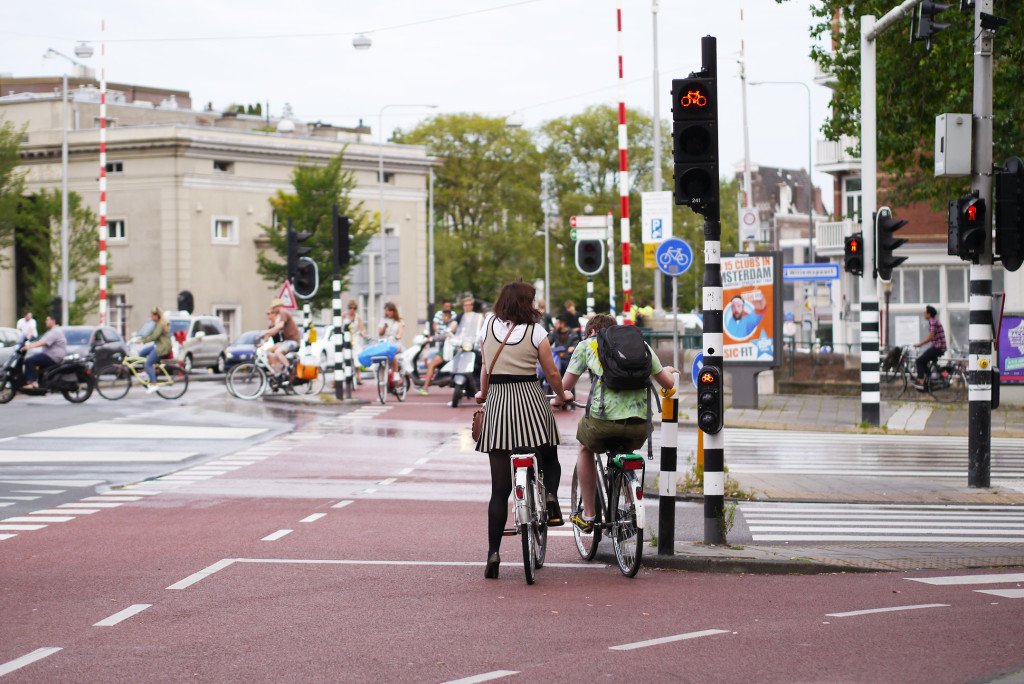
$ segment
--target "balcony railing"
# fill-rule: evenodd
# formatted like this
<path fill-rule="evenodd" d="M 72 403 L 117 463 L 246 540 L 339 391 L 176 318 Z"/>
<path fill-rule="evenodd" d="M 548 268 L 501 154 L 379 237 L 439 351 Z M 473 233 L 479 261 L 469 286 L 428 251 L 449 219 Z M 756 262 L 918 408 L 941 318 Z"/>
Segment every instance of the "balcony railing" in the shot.
<path fill-rule="evenodd" d="M 816 239 L 815 244 L 817 253 L 823 256 L 838 256 L 844 253 L 845 238 L 855 232 L 857 228 L 853 222 L 849 220 L 834 222 L 820 222 L 816 224 Z"/>
<path fill-rule="evenodd" d="M 860 163 L 860 158 L 847 151 L 858 146 L 858 140 L 850 136 L 842 136 L 839 141 L 819 140 L 816 145 L 817 157 L 817 167 L 840 165 L 855 165 Z"/>

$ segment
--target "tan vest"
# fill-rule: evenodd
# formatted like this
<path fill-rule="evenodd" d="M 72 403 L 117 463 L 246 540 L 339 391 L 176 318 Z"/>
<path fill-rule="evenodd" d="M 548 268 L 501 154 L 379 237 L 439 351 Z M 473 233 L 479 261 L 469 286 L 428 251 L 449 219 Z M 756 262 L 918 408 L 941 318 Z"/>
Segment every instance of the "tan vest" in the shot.
<path fill-rule="evenodd" d="M 520 325 L 514 328 L 510 340 L 505 346 L 491 372 L 495 375 L 535 375 L 538 358 L 538 349 L 532 343 L 533 324 L 525 325 L 525 335 L 517 342 L 513 344 L 512 339 L 517 339 L 522 333 L 524 326 Z M 492 361 L 501 346 L 504 336 L 497 337 L 493 322 L 497 319 L 492 317 L 489 322 L 483 346 L 484 356 L 484 362 L 487 368 L 491 368 Z"/>

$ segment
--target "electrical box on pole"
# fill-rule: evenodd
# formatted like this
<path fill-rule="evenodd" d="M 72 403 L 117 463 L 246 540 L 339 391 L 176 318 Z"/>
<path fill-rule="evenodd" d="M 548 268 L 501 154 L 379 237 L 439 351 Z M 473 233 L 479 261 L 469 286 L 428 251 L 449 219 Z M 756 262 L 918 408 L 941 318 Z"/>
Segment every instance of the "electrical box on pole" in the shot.
<path fill-rule="evenodd" d="M 934 158 L 934 177 L 958 177 L 971 175 L 971 167 L 973 120 L 971 114 L 959 113 L 946 113 L 936 116 L 936 124 Z"/>

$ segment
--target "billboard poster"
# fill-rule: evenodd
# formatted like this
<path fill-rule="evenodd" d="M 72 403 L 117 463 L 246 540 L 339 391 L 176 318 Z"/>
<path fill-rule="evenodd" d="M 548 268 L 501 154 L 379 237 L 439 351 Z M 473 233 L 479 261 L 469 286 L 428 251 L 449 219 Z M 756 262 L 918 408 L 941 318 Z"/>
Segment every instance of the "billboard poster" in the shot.
<path fill-rule="evenodd" d="M 723 287 L 723 325 L 724 360 L 728 363 L 740 363 L 749 362 L 776 365 L 779 350 L 775 337 L 780 328 L 781 303 L 778 299 L 781 294 L 781 261 L 776 254 L 766 252 L 723 256 L 721 260 L 721 275 Z"/>
<path fill-rule="evenodd" d="M 1024 384 L 1024 314 L 1004 314 L 1001 321 L 998 346 L 998 357 L 1000 377 L 1000 382 L 1004 384 Z"/>

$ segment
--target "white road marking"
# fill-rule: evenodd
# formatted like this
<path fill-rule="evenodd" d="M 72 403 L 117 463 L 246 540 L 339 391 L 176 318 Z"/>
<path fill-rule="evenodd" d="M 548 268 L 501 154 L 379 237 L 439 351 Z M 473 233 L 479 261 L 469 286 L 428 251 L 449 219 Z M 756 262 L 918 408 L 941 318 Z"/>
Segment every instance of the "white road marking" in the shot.
<path fill-rule="evenodd" d="M 658 638 L 609 647 L 609 650 L 631 650 L 673 642 L 692 639 L 707 636 L 729 633 L 729 630 L 713 629 L 704 630 L 665 637 Z"/>
<path fill-rule="evenodd" d="M 407 468 L 400 470 L 398 474 L 399 476 L 406 475 L 412 473 L 414 469 L 412 468 Z"/>
<path fill-rule="evenodd" d="M 930 528 L 936 524 L 920 523 L 920 526 L 903 528 L 890 525 L 883 530 L 891 534 L 943 534 L 950 535 L 959 534 L 984 536 L 989 535 L 1007 535 L 1020 537 L 1024 542 L 1024 532 L 1018 524 L 1006 523 L 1001 526 L 1011 529 L 979 529 L 975 527 L 967 528 L 956 528 L 948 527 Z M 749 528 L 752 533 L 767 532 L 841 532 L 849 534 L 870 533 L 878 532 L 878 528 L 842 525 L 833 522 L 827 526 L 789 525 L 767 525 L 750 524 Z"/>
<path fill-rule="evenodd" d="M 431 459 L 427 458 L 421 458 L 414 462 L 414 465 L 423 465 L 427 463 Z"/>
<path fill-rule="evenodd" d="M 353 500 L 342 500 L 335 504 L 330 507 L 334 509 L 343 508 L 353 503 Z"/>
<path fill-rule="evenodd" d="M 1002 589 L 980 590 L 973 590 L 978 593 L 988 594 L 1006 598 L 1017 599 L 1024 598 L 1024 589 L 1020 588 L 1014 589 Z"/>
<path fill-rule="evenodd" d="M 371 489 L 366 489 L 361 491 L 361 493 L 366 494 L 372 494 L 376 492 L 377 490 L 373 488 L 369 488 Z"/>
<path fill-rule="evenodd" d="M 266 428 L 246 428 L 182 425 L 117 423 L 110 421 L 98 421 L 22 435 L 27 438 L 119 439 L 172 440 L 239 440 L 248 439 L 267 432 Z"/>
<path fill-rule="evenodd" d="M 65 509 L 48 509 L 33 511 L 28 515 L 83 515 L 96 513 L 101 509 L 90 509 L 70 508 Z"/>
<path fill-rule="evenodd" d="M 1 541 L 12 538 L 18 536 L 15 534 L 0 534 L 0 541 Z"/>
<path fill-rule="evenodd" d="M 380 486 L 386 486 L 392 484 L 397 481 L 396 478 L 387 478 L 377 483 Z"/>
<path fill-rule="evenodd" d="M 63 648 L 59 647 L 43 647 L 25 655 L 0 665 L 0 676 L 4 676 L 25 666 L 59 652 Z"/>
<path fill-rule="evenodd" d="M 178 482 L 199 481 L 210 479 L 212 478 L 212 476 L 198 475 L 184 475 L 174 474 L 172 475 L 166 475 L 159 478 L 162 481 Z"/>
<path fill-rule="evenodd" d="M 18 450 L 0 450 L 0 463 L 100 463 L 123 462 L 180 462 L 199 455 L 193 452 L 131 451 L 40 451 Z"/>
<path fill-rule="evenodd" d="M 817 542 L 934 542 L 949 543 L 953 542 L 970 543 L 1018 543 L 1022 542 L 1022 537 L 987 537 L 983 539 L 973 539 L 962 536 L 940 536 L 862 535 L 852 536 L 848 534 L 826 535 L 801 535 L 797 538 L 791 534 L 759 534 L 754 541 L 784 541 Z"/>
<path fill-rule="evenodd" d="M 4 483 L 11 484 L 38 486 L 75 487 L 89 487 L 104 484 L 105 480 L 3 480 Z"/>
<path fill-rule="evenodd" d="M 15 504 L 15 502 L 4 502 L 0 501 L 0 507 L 11 506 Z"/>
<path fill-rule="evenodd" d="M 135 604 L 92 625 L 98 627 L 104 627 L 113 626 L 149 608 L 153 604 Z"/>
<path fill-rule="evenodd" d="M 214 476 L 225 474 L 229 472 L 228 470 L 219 469 L 197 468 L 189 469 L 183 472 L 189 473 L 200 474 Z"/>
<path fill-rule="evenodd" d="M 241 467 L 255 464 L 259 462 L 258 460 L 248 460 L 222 459 L 220 460 L 212 461 L 211 464 L 219 466 L 232 466 Z"/>
<path fill-rule="evenodd" d="M 48 525 L 12 524 L 0 524 L 0 531 L 32 531 L 45 528 Z"/>
<path fill-rule="evenodd" d="M 305 523 L 310 523 L 320 519 L 326 516 L 326 513 L 314 513 L 299 521 Z"/>
<path fill-rule="evenodd" d="M 942 607 L 950 607 L 949 604 L 920 604 L 918 605 L 912 605 L 860 610 L 826 614 L 829 617 L 847 617 L 871 614 L 912 610 Z"/>
<path fill-rule="evenodd" d="M 59 504 L 56 508 L 112 508 L 120 506 L 124 504 L 118 503 L 93 502 L 91 503 L 71 503 Z"/>
<path fill-rule="evenodd" d="M 62 489 L 50 490 L 51 489 L 43 490 L 35 489 L 33 490 L 9 490 L 13 493 L 38 494 L 58 494 L 63 493 L 67 490 Z"/>
<path fill-rule="evenodd" d="M 168 590 L 182 590 L 211 575 L 233 564 L 237 559 L 226 558 L 219 561 L 167 587 Z"/>
<path fill-rule="evenodd" d="M 150 496 L 159 494 L 161 492 L 154 490 L 136 489 L 135 486 L 127 489 L 109 490 L 101 494 L 106 495 L 137 495 Z"/>
<path fill-rule="evenodd" d="M 281 529 L 261 539 L 261 541 L 274 541 L 278 540 L 291 533 L 294 530 L 288 529 Z"/>
<path fill-rule="evenodd" d="M 13 501 L 29 501 L 38 500 L 41 496 L 0 496 L 0 499 L 4 500 Z"/>
<path fill-rule="evenodd" d="M 966 575 L 920 578 L 903 578 L 913 581 L 933 585 L 949 586 L 954 585 L 988 584 L 1005 583 L 1024 582 L 1024 573 L 1010 573 L 1006 574 Z"/>
<path fill-rule="evenodd" d="M 47 523 L 57 523 L 70 521 L 75 519 L 74 516 L 48 516 L 50 517 L 38 516 L 34 517 L 28 516 L 21 516 L 17 517 L 13 517 L 0 520 L 3 523 L 32 523 L 36 522 Z"/>
<path fill-rule="evenodd" d="M 484 673 L 456 680 L 450 680 L 444 684 L 475 684 L 494 680 L 511 676 L 519 673 L 518 671 L 498 670 L 493 672 Z"/>
<path fill-rule="evenodd" d="M 84 497 L 81 501 L 115 502 L 126 501 L 124 502 L 138 501 L 144 498 L 140 496 L 118 496 L 96 495 L 98 496 Z"/>

